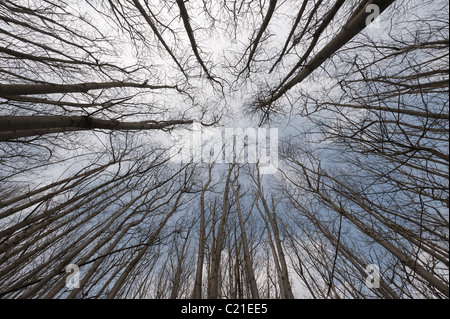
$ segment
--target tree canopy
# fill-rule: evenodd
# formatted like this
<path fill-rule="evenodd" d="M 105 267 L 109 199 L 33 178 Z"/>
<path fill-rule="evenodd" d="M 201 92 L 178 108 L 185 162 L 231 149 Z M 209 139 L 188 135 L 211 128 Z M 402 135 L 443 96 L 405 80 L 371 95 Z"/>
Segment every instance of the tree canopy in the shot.
<path fill-rule="evenodd" d="M 449 2 L 442 0 L 268 0 L 264 1 L 146 0 L 0 0 L 0 298 L 337 298 L 449 298 Z M 236 153 L 229 158 L 211 138 L 226 136 L 225 129 L 241 129 L 245 134 L 226 141 Z M 199 160 L 174 161 L 175 155 L 186 150 L 203 153 Z M 276 145 L 276 162 L 271 172 L 265 164 Z M 198 131 L 203 134 L 199 144 L 185 142 Z M 78 275 L 75 287 L 68 280 L 74 268 Z M 249 160 L 255 142 L 259 157 Z M 264 133 L 277 128 L 277 136 Z M 239 154 L 238 145 L 246 150 Z"/>

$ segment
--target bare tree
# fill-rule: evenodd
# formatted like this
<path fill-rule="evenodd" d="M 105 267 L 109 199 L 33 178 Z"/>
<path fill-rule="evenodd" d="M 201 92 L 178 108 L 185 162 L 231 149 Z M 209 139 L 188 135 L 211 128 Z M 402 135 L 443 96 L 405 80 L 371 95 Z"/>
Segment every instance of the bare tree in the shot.
<path fill-rule="evenodd" d="M 0 0 L 0 298 L 317 298 L 330 299 L 361 298 L 449 298 L 449 122 L 448 1 L 423 0 L 184 1 L 130 0 L 108 1 Z M 249 134 L 224 141 L 221 129 L 234 127 L 256 128 L 256 146 Z M 279 145 L 274 174 L 263 174 L 264 161 L 275 144 Z M 278 127 L 279 141 L 264 141 L 264 129 Z M 206 130 L 212 127 L 218 141 L 212 150 L 207 148 Z M 68 283 L 70 269 L 77 269 L 79 277 L 75 288 Z M 370 266 L 377 270 L 377 288 L 369 285 Z M 239 145 L 245 146 L 242 154 L 228 153 Z M 192 153 L 180 162 L 176 153 Z M 180 136 L 185 143 L 177 146 Z"/>

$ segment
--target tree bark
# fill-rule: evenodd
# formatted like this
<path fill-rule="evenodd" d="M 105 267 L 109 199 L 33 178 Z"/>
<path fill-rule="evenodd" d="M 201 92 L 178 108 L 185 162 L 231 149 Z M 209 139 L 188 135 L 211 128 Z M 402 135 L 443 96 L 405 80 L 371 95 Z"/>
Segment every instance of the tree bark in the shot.
<path fill-rule="evenodd" d="M 206 215 L 205 206 L 205 194 L 211 182 L 212 178 L 211 174 L 212 166 L 209 166 L 208 179 L 203 188 L 201 193 L 200 200 L 200 222 L 199 239 L 198 246 L 197 263 L 193 294 L 192 294 L 194 299 L 200 299 L 202 296 L 202 287 L 203 267 L 205 251 L 206 240 L 206 236 L 205 213 Z"/>
<path fill-rule="evenodd" d="M 293 87 L 300 83 L 318 68 L 336 52 L 346 44 L 359 33 L 366 28 L 366 20 L 370 13 L 366 12 L 365 9 L 370 3 L 378 6 L 380 10 L 380 14 L 390 6 L 396 0 L 370 0 L 361 11 L 356 14 L 345 24 L 340 32 L 304 66 L 298 74 L 285 84 L 274 91 L 272 93 L 267 99 L 261 102 L 261 106 L 270 106 L 273 102 L 277 100 Z"/>
<path fill-rule="evenodd" d="M 61 93 L 86 93 L 92 90 L 96 90 L 114 88 L 123 88 L 127 87 L 134 88 L 161 89 L 176 89 L 176 86 L 171 86 L 163 85 L 161 86 L 118 81 L 116 82 L 91 82 L 72 84 L 4 84 L 0 84 L 0 96 L 4 97 L 20 95 L 46 94 Z"/>
<path fill-rule="evenodd" d="M 239 195 L 234 187 L 232 182 L 230 185 L 233 192 L 235 196 L 236 203 L 236 207 L 238 215 L 239 223 L 241 232 L 241 236 L 244 254 L 245 270 L 246 268 L 247 278 L 249 283 L 252 299 L 258 299 L 260 298 L 258 289 L 253 269 L 253 265 L 250 254 L 248 246 L 247 236 L 245 230 L 245 226 L 243 218 L 239 199 Z"/>
<path fill-rule="evenodd" d="M 235 164 L 231 164 L 229 168 L 225 184 L 222 206 L 222 212 L 220 220 L 216 237 L 216 241 L 214 249 L 212 252 L 211 271 L 209 280 L 208 285 L 208 299 L 217 299 L 219 296 L 219 277 L 221 262 L 221 257 L 224 241 L 225 233 L 225 226 L 227 218 L 228 212 L 228 199 L 230 179 Z"/>
<path fill-rule="evenodd" d="M 57 133 L 62 133 L 67 131 L 101 129 L 126 131 L 135 130 L 155 130 L 168 129 L 176 125 L 193 124 L 193 120 L 179 120 L 157 121 L 126 122 L 122 122 L 115 120 L 107 120 L 99 119 L 87 116 L 0 116 L 0 141 L 8 140 L 21 137 L 35 136 L 36 134 Z"/>
<path fill-rule="evenodd" d="M 178 207 L 178 204 L 182 194 L 184 194 L 180 192 L 170 212 L 166 216 L 162 222 L 161 222 L 157 228 L 150 236 L 143 247 L 140 249 L 138 254 L 128 265 L 124 270 L 121 275 L 115 283 L 114 285 L 107 295 L 107 299 L 113 299 L 117 294 L 122 287 L 126 279 L 129 275 L 136 265 L 142 258 L 147 251 L 150 246 L 152 246 L 157 237 L 158 237 L 161 230 L 165 225 L 169 219 L 174 213 Z"/>

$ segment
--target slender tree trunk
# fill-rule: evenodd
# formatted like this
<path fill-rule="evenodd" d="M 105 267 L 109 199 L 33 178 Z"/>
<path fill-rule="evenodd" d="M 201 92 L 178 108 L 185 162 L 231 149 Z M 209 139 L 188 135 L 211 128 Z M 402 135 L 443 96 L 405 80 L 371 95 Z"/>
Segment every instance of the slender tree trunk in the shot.
<path fill-rule="evenodd" d="M 256 38 L 255 38 L 250 46 L 251 48 L 247 62 L 246 66 L 243 71 L 242 70 L 240 74 L 246 70 L 250 70 L 250 65 L 253 59 L 253 57 L 256 52 L 257 48 L 262 36 L 267 28 L 274 12 L 277 4 L 277 0 L 270 0 L 269 5 L 269 7 L 265 16 L 262 24 L 257 33 Z"/>
<path fill-rule="evenodd" d="M 300 83 L 319 67 L 336 52 L 346 44 L 354 37 L 367 27 L 367 19 L 370 13 L 371 12 L 366 12 L 365 8 L 370 4 L 377 5 L 380 10 L 380 14 L 392 4 L 396 0 L 370 0 L 369 2 L 344 25 L 341 31 L 329 41 L 327 45 L 319 52 L 302 68 L 300 72 L 289 81 L 274 92 L 271 95 L 268 99 L 262 102 L 263 106 L 267 106 L 277 100 L 293 87 Z"/>
<path fill-rule="evenodd" d="M 158 198 L 154 198 L 152 201 L 148 202 L 145 200 L 128 215 L 120 224 L 117 230 L 122 230 L 119 234 L 114 240 L 108 247 L 101 257 L 96 260 L 87 273 L 82 276 L 80 283 L 80 287 L 83 287 L 94 274 L 95 272 L 104 260 L 104 258 L 110 254 L 120 241 L 128 232 L 131 228 L 140 224 L 153 210 L 152 205 Z M 143 205 L 148 205 L 148 208 L 143 216 L 138 220 L 130 223 L 124 228 L 123 227 L 128 220 L 133 217 L 135 212 Z M 130 201 L 121 211 L 125 212 L 135 203 L 142 198 L 147 199 L 148 195 L 152 189 L 150 189 L 138 196 L 133 200 Z M 74 289 L 71 293 L 67 298 L 75 298 L 80 291 L 79 289 Z M 80 266 L 84 264 L 89 261 L 92 255 L 85 257 L 79 262 Z"/>
<path fill-rule="evenodd" d="M 398 258 L 398 260 L 411 269 L 427 281 L 430 285 L 438 290 L 447 297 L 449 297 L 449 288 L 446 284 L 439 280 L 431 273 L 416 262 L 416 260 L 401 252 L 401 250 L 370 227 L 366 225 L 355 216 L 342 207 L 340 207 L 333 202 L 317 188 L 313 187 L 307 175 L 304 175 L 307 179 L 309 187 L 316 193 L 318 194 L 321 200 L 338 213 L 342 215 L 350 221 L 365 234 L 373 239 L 393 255 Z"/>
<path fill-rule="evenodd" d="M 133 83 L 117 81 L 118 82 L 106 82 L 102 83 L 98 82 L 92 82 L 72 84 L 0 84 L 0 96 L 4 97 L 20 95 L 45 94 L 60 93 L 70 93 L 83 92 L 85 93 L 94 90 L 114 88 L 121 88 L 130 87 L 139 88 L 158 89 L 177 88 L 173 86 L 157 86 L 137 83 Z"/>
<path fill-rule="evenodd" d="M 213 79 L 213 78 L 210 73 L 204 62 L 200 56 L 198 49 L 198 46 L 195 39 L 194 32 L 191 26 L 189 16 L 183 0 L 176 0 L 177 4 L 179 8 L 181 17 L 186 31 L 191 45 L 191 48 L 198 62 L 202 68 L 206 75 L 208 79 Z"/>
<path fill-rule="evenodd" d="M 92 243 L 112 225 L 116 218 L 111 218 L 108 223 L 107 223 L 97 232 L 93 234 L 86 240 L 80 245 L 74 249 L 69 252 L 59 264 L 42 279 L 35 285 L 19 297 L 22 299 L 27 299 L 33 296 L 39 291 L 53 278 L 59 273 L 82 251 L 89 245 Z"/>
<path fill-rule="evenodd" d="M 227 218 L 228 212 L 228 198 L 230 179 L 235 164 L 231 164 L 229 169 L 226 180 L 223 198 L 222 209 L 222 214 L 220 220 L 216 238 L 216 242 L 212 256 L 211 272 L 210 275 L 208 289 L 208 299 L 217 299 L 219 295 L 219 277 L 221 261 L 221 256 L 225 234 L 225 226 Z"/>
<path fill-rule="evenodd" d="M 23 137 L 33 136 L 41 134 L 54 133 L 61 133 L 69 131 L 89 130 L 96 129 L 119 130 L 160 130 L 166 128 L 170 128 L 176 125 L 193 124 L 192 120 L 149 121 L 133 122 L 122 122 L 115 120 L 107 120 L 99 119 L 87 116 L 0 116 L 0 141 Z"/>
<path fill-rule="evenodd" d="M 180 192 L 176 200 L 172 209 L 166 216 L 163 221 L 159 224 L 158 228 L 154 231 L 145 244 L 140 250 L 138 254 L 128 265 L 124 270 L 118 280 L 117 280 L 107 296 L 107 299 L 113 299 L 117 294 L 122 287 L 125 281 L 138 262 L 139 262 L 147 251 L 150 246 L 152 246 L 157 237 L 158 237 L 161 230 L 165 225 L 169 219 L 171 217 L 178 207 L 178 203 L 183 193 Z"/>
<path fill-rule="evenodd" d="M 322 222 L 318 220 L 314 214 L 310 213 L 310 211 L 304 207 L 295 199 L 289 195 L 289 197 L 294 206 L 302 212 L 306 216 L 307 216 L 320 232 L 333 243 L 337 243 L 337 238 L 330 231 Z M 337 248 L 341 254 L 343 254 L 355 267 L 359 272 L 361 278 L 365 278 L 367 274 L 365 270 L 365 263 L 356 256 L 347 246 L 342 243 L 340 243 Z M 384 298 L 388 298 L 397 299 L 399 298 L 393 289 L 388 285 L 384 279 L 380 277 L 380 287 Z"/>
<path fill-rule="evenodd" d="M 199 240 L 198 245 L 197 264 L 195 280 L 194 285 L 194 290 L 192 295 L 194 299 L 200 299 L 202 296 L 202 285 L 203 267 L 205 251 L 206 240 L 205 217 L 206 212 L 205 209 L 205 194 L 211 182 L 211 176 L 212 166 L 209 166 L 208 179 L 203 188 L 201 193 L 200 200 L 200 221 Z"/>
<path fill-rule="evenodd" d="M 259 294 L 253 269 L 253 265 L 248 247 L 247 236 L 245 230 L 245 226 L 243 218 L 239 199 L 239 195 L 234 187 L 232 182 L 230 185 L 235 196 L 236 203 L 236 207 L 238 215 L 239 222 L 241 233 L 241 237 L 243 246 L 244 256 L 245 267 L 247 275 L 247 279 L 249 283 L 252 298 L 259 299 Z"/>
<path fill-rule="evenodd" d="M 282 297 L 286 299 L 294 299 L 291 286 L 289 281 L 289 277 L 288 270 L 284 253 L 279 234 L 279 231 L 275 219 L 275 208 L 272 197 L 273 213 L 273 217 L 269 208 L 261 188 L 259 169 L 258 167 L 257 179 L 256 181 L 258 190 L 257 198 L 259 198 L 262 202 L 265 214 L 269 223 L 268 223 L 272 229 L 276 248 L 276 252 L 278 256 L 280 275 L 280 281 L 281 290 L 283 295 Z"/>
<path fill-rule="evenodd" d="M 184 75 L 187 79 L 188 77 L 180 63 L 170 48 L 167 44 L 147 13 L 138 0 L 133 0 L 133 3 L 140 13 L 144 18 L 158 39 L 165 49 L 169 54 L 180 70 Z"/>

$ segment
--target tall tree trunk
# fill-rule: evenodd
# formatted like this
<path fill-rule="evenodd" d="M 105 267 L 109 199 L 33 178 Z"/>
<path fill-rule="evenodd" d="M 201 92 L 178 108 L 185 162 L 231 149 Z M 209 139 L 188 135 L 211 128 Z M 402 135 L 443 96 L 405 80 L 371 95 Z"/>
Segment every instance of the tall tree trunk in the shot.
<path fill-rule="evenodd" d="M 211 178 L 212 165 L 210 165 L 208 173 L 208 179 L 203 188 L 201 193 L 200 200 L 200 222 L 199 239 L 198 246 L 197 263 L 193 294 L 192 295 L 194 299 L 200 299 L 202 296 L 202 287 L 203 267 L 205 251 L 206 240 L 206 236 L 205 213 L 206 215 L 205 206 L 205 194 L 211 182 L 212 176 Z"/>
<path fill-rule="evenodd" d="M 91 82 L 72 84 L 4 84 L 0 84 L 0 96 L 4 97 L 20 95 L 46 94 L 59 93 L 77 93 L 88 92 L 92 90 L 96 90 L 114 88 L 123 88 L 128 87 L 137 88 L 160 89 L 175 89 L 175 86 L 159 86 L 144 84 L 118 81 L 116 82 Z"/>
<path fill-rule="evenodd" d="M 145 254 L 150 246 L 152 246 L 157 237 L 158 237 L 161 230 L 165 225 L 170 218 L 178 208 L 178 204 L 183 192 L 179 192 L 175 202 L 171 210 L 157 228 L 151 235 L 140 250 L 136 257 L 132 260 L 124 270 L 121 275 L 115 283 L 114 285 L 107 295 L 107 299 L 113 299 L 117 294 L 124 284 L 127 278 L 136 265 L 142 258 Z"/>
<path fill-rule="evenodd" d="M 244 259 L 247 276 L 246 276 L 249 283 L 252 298 L 256 299 L 260 298 L 253 269 L 253 265 L 250 254 L 248 246 L 247 237 L 245 230 L 245 226 L 243 218 L 239 199 L 239 195 L 234 187 L 232 182 L 230 185 L 235 196 L 236 203 L 236 207 L 238 215 L 239 223 L 241 232 L 241 236 L 244 254 Z"/>
<path fill-rule="evenodd" d="M 354 37 L 367 27 L 367 19 L 370 13 L 371 12 L 366 12 L 365 8 L 370 4 L 377 5 L 380 11 L 380 14 L 392 4 L 396 0 L 369 0 L 365 6 L 357 13 L 355 13 L 349 21 L 345 24 L 340 32 L 329 41 L 327 45 L 322 49 L 302 68 L 300 72 L 285 84 L 273 91 L 269 98 L 268 98 L 262 102 L 262 106 L 268 106 L 285 94 L 289 90 L 296 85 L 300 83 L 318 68 L 336 52 L 346 44 Z"/>
<path fill-rule="evenodd" d="M 311 190 L 317 194 L 322 201 L 336 212 L 350 221 L 363 233 L 373 239 L 393 255 L 402 263 L 407 266 L 424 279 L 433 287 L 438 290 L 447 297 L 449 297 L 449 287 L 444 283 L 438 279 L 431 273 L 422 266 L 413 258 L 405 254 L 397 247 L 372 228 L 361 221 L 353 214 L 352 214 L 344 208 L 337 205 L 317 187 L 317 188 L 313 186 L 306 172 L 306 168 L 303 166 L 304 175 Z M 322 171 L 317 173 L 317 175 L 323 175 Z"/>
<path fill-rule="evenodd" d="M 219 277 L 221 262 L 221 257 L 225 235 L 225 229 L 228 212 L 228 198 L 230 179 L 235 164 L 231 164 L 228 172 L 225 184 L 222 206 L 222 214 L 220 220 L 216 237 L 216 243 L 214 249 L 212 253 L 211 270 L 210 276 L 208 284 L 208 299 L 217 299 L 219 295 Z"/>
<path fill-rule="evenodd" d="M 149 121 L 133 122 L 122 122 L 115 120 L 107 120 L 99 119 L 87 116 L 0 116 L 0 141 L 10 140 L 15 138 L 32 136 L 51 133 L 60 133 L 68 131 L 90 130 L 95 129 L 120 130 L 159 130 L 172 127 L 176 125 L 193 124 L 192 120 Z"/>
<path fill-rule="evenodd" d="M 289 299 L 294 299 L 290 282 L 289 281 L 289 275 L 285 257 L 279 234 L 279 231 L 275 221 L 275 208 L 272 197 L 273 211 L 273 217 L 265 198 L 261 185 L 260 175 L 259 172 L 259 168 L 257 168 L 257 174 L 256 181 L 258 189 L 257 200 L 260 199 L 263 205 L 264 212 L 267 219 L 266 226 L 270 225 L 272 229 L 276 250 L 277 258 L 279 262 L 279 266 L 280 286 L 282 294 L 282 298 Z"/>

